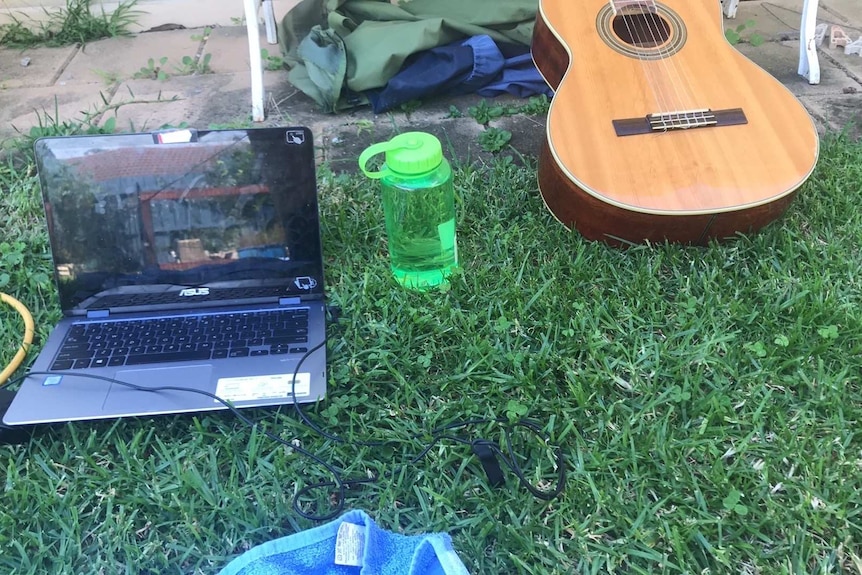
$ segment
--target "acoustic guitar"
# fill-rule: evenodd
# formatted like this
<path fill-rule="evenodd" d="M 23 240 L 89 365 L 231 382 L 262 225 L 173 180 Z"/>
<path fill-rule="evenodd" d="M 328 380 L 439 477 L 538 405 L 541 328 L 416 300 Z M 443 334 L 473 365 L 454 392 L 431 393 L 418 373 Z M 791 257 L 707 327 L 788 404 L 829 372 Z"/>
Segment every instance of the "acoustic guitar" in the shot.
<path fill-rule="evenodd" d="M 719 0 L 540 0 L 531 51 L 535 64 L 555 94 L 548 113 L 546 141 L 540 154 L 538 177 L 542 199 L 557 220 L 588 238 L 616 245 L 664 241 L 703 244 L 758 230 L 782 215 L 816 165 L 819 147 L 818 135 L 810 115 L 786 87 L 742 55 L 724 37 Z"/>

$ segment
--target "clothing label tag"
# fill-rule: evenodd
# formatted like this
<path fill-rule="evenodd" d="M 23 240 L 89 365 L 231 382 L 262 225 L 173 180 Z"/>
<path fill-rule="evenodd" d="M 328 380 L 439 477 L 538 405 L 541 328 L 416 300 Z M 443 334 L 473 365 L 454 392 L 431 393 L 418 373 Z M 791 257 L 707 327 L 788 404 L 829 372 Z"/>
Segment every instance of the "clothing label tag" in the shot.
<path fill-rule="evenodd" d="M 335 548 L 335 564 L 348 566 L 361 567 L 363 563 L 365 536 L 365 527 L 345 521 L 339 527 Z"/>
<path fill-rule="evenodd" d="M 242 401 L 290 397 L 293 390 L 297 397 L 309 396 L 310 392 L 310 373 L 297 373 L 296 384 L 292 386 L 292 376 L 287 374 L 278 374 L 259 376 L 251 376 L 228 378 L 220 378 L 217 384 L 216 395 L 223 399 L 235 402 Z"/>

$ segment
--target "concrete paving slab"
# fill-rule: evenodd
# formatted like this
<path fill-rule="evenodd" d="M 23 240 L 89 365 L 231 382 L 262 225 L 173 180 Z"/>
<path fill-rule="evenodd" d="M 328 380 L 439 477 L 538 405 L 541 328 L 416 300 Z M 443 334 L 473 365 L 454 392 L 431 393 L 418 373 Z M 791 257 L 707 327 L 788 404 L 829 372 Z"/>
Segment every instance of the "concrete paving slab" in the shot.
<path fill-rule="evenodd" d="M 436 99 L 423 103 L 420 108 L 409 113 L 398 111 L 376 115 L 366 109 L 336 116 L 322 115 L 311 100 L 301 94 L 294 98 L 292 117 L 301 123 L 306 122 L 314 134 L 317 145 L 322 148 L 321 158 L 336 172 L 359 172 L 357 160 L 361 152 L 370 144 L 387 140 L 404 131 L 426 131 L 440 138 L 446 157 L 463 163 L 489 161 L 494 154 L 483 149 L 479 137 L 486 128 L 467 115 L 468 108 L 478 104 L 483 98 L 473 95 Z M 493 121 L 493 126 L 513 132 L 511 147 L 520 154 L 533 155 L 537 153 L 545 134 L 543 119 L 521 116 L 513 116 Z M 496 102 L 504 105 L 510 100 L 523 104 L 523 100 L 501 96 Z M 457 107 L 462 115 L 456 118 L 450 111 L 451 106 Z M 506 148 L 500 153 L 512 155 L 512 149 Z"/>
<path fill-rule="evenodd" d="M 825 21 L 834 21 L 837 15 L 839 22 L 834 23 L 854 24 L 862 24 L 862 4 L 857 0 L 820 0 L 818 4 L 818 22 Z M 739 3 L 738 14 L 739 14 L 755 5 L 760 4 L 772 9 L 775 16 L 785 20 L 796 21 L 796 29 L 798 30 L 801 20 L 801 14 L 803 6 L 803 0 L 744 0 Z"/>
<path fill-rule="evenodd" d="M 802 4 L 801 0 L 783 0 L 769 1 L 753 0 L 739 3 L 736 19 L 724 19 L 725 28 L 735 29 L 737 27 L 745 24 L 749 21 L 753 21 L 754 26 L 748 28 L 741 33 L 744 41 L 753 33 L 758 33 L 765 41 L 798 40 L 801 21 L 801 12 Z M 818 21 L 829 16 L 821 6 L 818 11 Z"/>
<path fill-rule="evenodd" d="M 321 115 L 320 111 L 312 107 L 313 102 L 287 82 L 287 71 L 264 73 L 265 108 L 266 114 L 265 122 L 251 124 L 251 104 L 248 73 L 218 75 L 230 80 L 218 85 L 216 90 L 211 90 L 201 103 L 198 121 L 203 125 L 242 123 L 259 126 L 299 124 L 295 117 L 299 110 L 296 99 L 300 96 L 309 101 L 306 105 L 311 114 Z"/>
<path fill-rule="evenodd" d="M 862 26 L 862 4 L 857 0 L 821 0 L 821 6 L 825 11 L 831 15 L 838 16 L 843 23 L 858 27 Z"/>
<path fill-rule="evenodd" d="M 103 98 L 110 99 L 111 94 L 104 92 L 99 85 L 77 85 L 58 90 L 54 87 L 45 87 L 0 91 L 0 141 L 4 142 L 20 135 L 18 131 L 28 133 L 31 127 L 43 124 L 84 121 L 88 113 L 95 113 L 104 105 Z"/>
<path fill-rule="evenodd" d="M 537 158 L 546 137 L 546 116 L 515 115 L 495 120 L 491 126 L 512 132 L 511 147 L 521 154 L 531 157 Z"/>
<path fill-rule="evenodd" d="M 4 48 L 0 49 L 0 89 L 50 86 L 54 84 L 60 72 L 73 58 L 80 49 L 76 46 L 58 48 L 38 48 L 12 49 Z M 27 66 L 21 65 L 26 60 Z"/>
<path fill-rule="evenodd" d="M 111 38 L 90 43 L 83 47 L 74 57 L 59 77 L 57 83 L 62 86 L 77 84 L 104 84 L 112 81 L 129 79 L 141 72 L 141 68 L 148 67 L 148 61 L 151 57 L 156 65 L 163 69 L 170 75 L 181 73 L 183 56 L 196 57 L 201 47 L 201 30 L 174 30 L 162 32 L 143 33 L 136 36 Z M 162 66 L 159 61 L 163 57 L 168 57 L 168 61 Z"/>
<path fill-rule="evenodd" d="M 735 47 L 742 53 L 776 78 L 797 95 L 809 95 L 840 94 L 849 86 L 859 87 L 858 83 L 842 69 L 834 65 L 825 58 L 820 58 L 821 72 L 821 84 L 812 85 L 804 78 L 797 74 L 799 54 L 799 41 L 787 41 L 785 42 L 768 42 L 756 47 L 749 44 L 739 44 Z"/>
<path fill-rule="evenodd" d="M 848 55 L 844 53 L 843 48 L 840 47 L 833 50 L 826 48 L 820 51 L 821 59 L 826 59 L 834 66 L 842 70 L 852 78 L 862 85 L 862 56 L 856 55 Z"/>
<path fill-rule="evenodd" d="M 799 98 L 821 126 L 833 131 L 847 130 L 848 136 L 852 139 L 862 139 L 862 92 L 848 94 L 821 96 L 804 96 Z M 825 132 L 821 128 L 821 133 Z"/>
<path fill-rule="evenodd" d="M 251 112 L 251 104 L 248 86 L 248 78 L 243 75 L 225 74 L 204 74 L 191 76 L 175 76 L 166 81 L 135 79 L 123 83 L 118 89 L 110 104 L 117 108 L 116 112 L 102 118 L 102 124 L 112 115 L 116 117 L 116 125 L 118 130 L 152 130 L 166 125 L 175 126 L 186 125 L 200 129 L 208 128 L 212 124 L 249 123 Z M 292 89 L 282 77 L 271 77 L 263 83 L 272 96 L 278 90 Z M 284 122 L 285 118 L 272 113 L 269 119 L 269 123 Z"/>
<path fill-rule="evenodd" d="M 250 69 L 249 50 L 246 29 L 242 27 L 214 27 L 205 42 L 204 53 L 211 53 L 210 66 L 213 72 L 218 74 L 225 73 L 247 73 Z M 266 50 L 271 59 L 270 63 L 276 69 L 280 68 L 280 48 L 278 44 L 272 45 L 267 42 L 266 35 L 262 33 L 260 39 L 260 50 Z M 264 61 L 264 67 L 266 67 L 268 62 Z"/>
<path fill-rule="evenodd" d="M 432 117 L 428 114 L 406 116 L 400 113 L 370 127 L 355 120 L 335 123 L 318 120 L 310 125 L 317 142 L 322 148 L 322 160 L 335 172 L 359 173 L 359 169 L 357 161 L 360 154 L 366 147 L 374 143 L 388 140 L 400 133 L 408 131 L 421 131 L 430 133 L 438 137 L 443 145 L 445 156 L 451 160 L 456 159 L 461 162 L 471 162 L 490 156 L 479 146 L 478 135 L 482 129 L 478 124 L 460 119 Z"/>
<path fill-rule="evenodd" d="M 25 131 L 38 120 L 33 109 L 53 111 L 53 95 L 57 94 L 62 119 L 81 118 L 81 112 L 104 107 L 99 93 L 107 93 L 111 104 L 119 108 L 101 119 L 116 115 L 117 129 L 154 129 L 164 125 L 186 124 L 195 127 L 257 125 L 250 122 L 250 80 L 245 26 L 214 27 L 202 43 L 203 28 L 150 33 L 92 43 L 82 53 L 75 53 L 51 90 L 26 96 L 27 90 L 0 91 L 0 122 L 8 126 L 11 119 Z M 287 82 L 287 72 L 279 70 L 265 72 L 267 119 L 262 125 L 298 124 L 311 126 L 323 158 L 338 170 L 356 171 L 356 157 L 369 143 L 389 138 L 398 130 L 419 129 L 435 133 L 448 144 L 454 157 L 476 159 L 492 156 L 478 145 L 483 127 L 467 116 L 467 108 L 483 99 L 476 96 L 433 99 L 408 115 L 402 112 L 375 115 L 367 108 L 335 116 L 322 113 L 314 102 Z M 834 129 L 858 117 L 859 96 L 847 90 L 862 91 L 862 58 L 843 55 L 843 51 L 821 50 L 822 82 L 814 87 L 796 73 L 798 62 L 798 41 L 773 41 L 757 47 L 740 43 L 737 48 L 799 95 L 821 124 Z M 182 56 L 211 53 L 210 67 L 217 73 L 192 76 L 174 76 L 162 81 L 132 78 L 151 58 L 169 57 L 168 67 L 179 66 Z M 760 14 L 770 18 L 776 36 L 784 32 L 798 35 L 790 25 L 798 26 L 799 0 L 754 0 L 741 3 L 739 21 Z M 526 155 L 536 155 L 544 137 L 544 118 L 517 116 L 495 120 L 492 125 L 513 132 L 512 147 Z M 17 66 L 20 59 L 14 54 L 0 59 L 4 65 Z M 105 86 L 106 73 L 122 82 L 121 86 Z M 450 118 L 449 106 L 458 107 L 465 117 Z M 278 47 L 268 45 L 262 33 L 261 46 L 277 53 Z M 511 98 L 520 105 L 525 101 Z"/>
<path fill-rule="evenodd" d="M 199 0 L 138 0 L 133 8 L 141 12 L 134 25 L 130 26 L 131 31 L 140 32 L 153 27 L 170 23 L 183 25 L 189 28 L 217 25 L 230 26 L 244 20 L 243 3 L 236 0 L 208 0 L 204 3 Z M 49 17 L 45 13 L 53 14 L 66 7 L 66 0 L 3 0 L 0 4 L 0 24 L 11 22 L 13 17 L 22 20 L 36 23 L 43 22 Z M 277 21 L 300 0 L 272 0 Z M 92 7 L 95 11 L 103 9 L 110 13 L 115 9 L 120 0 L 93 0 Z"/>

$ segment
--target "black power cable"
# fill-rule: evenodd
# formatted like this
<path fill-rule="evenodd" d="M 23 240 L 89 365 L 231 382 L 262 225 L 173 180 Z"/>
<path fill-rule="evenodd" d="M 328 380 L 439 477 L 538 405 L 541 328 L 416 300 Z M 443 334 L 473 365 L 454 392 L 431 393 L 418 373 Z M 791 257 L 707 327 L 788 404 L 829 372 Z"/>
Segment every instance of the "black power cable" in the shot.
<path fill-rule="evenodd" d="M 549 501 L 559 496 L 563 491 L 566 478 L 565 462 L 562 450 L 559 446 L 553 448 L 557 477 L 552 489 L 544 491 L 531 484 L 516 460 L 511 437 L 512 431 L 517 428 L 525 429 L 547 442 L 549 438 L 543 433 L 540 425 L 533 421 L 524 419 L 513 421 L 502 418 L 477 418 L 461 421 L 456 421 L 434 429 L 430 432 L 431 438 L 419 453 L 389 472 L 377 477 L 343 478 L 341 472 L 332 465 L 294 442 L 286 440 L 262 427 L 259 423 L 247 417 L 230 402 L 212 393 L 202 390 L 171 385 L 147 387 L 96 374 L 54 371 L 50 372 L 33 371 L 8 382 L 8 386 L 20 382 L 28 377 L 38 375 L 64 375 L 90 378 L 120 385 L 136 390 L 154 393 L 172 391 L 195 393 L 211 398 L 223 405 L 242 422 L 252 428 L 260 428 L 264 436 L 299 453 L 327 470 L 334 479 L 305 486 L 294 495 L 292 507 L 300 517 L 316 521 L 325 521 L 335 518 L 343 512 L 348 489 L 359 485 L 376 483 L 382 478 L 391 478 L 397 476 L 406 468 L 420 462 L 440 441 L 447 440 L 470 446 L 479 459 L 491 485 L 495 487 L 502 485 L 504 481 L 497 457 L 515 474 L 520 484 L 536 498 Z M 305 414 L 298 403 L 293 387 L 302 364 L 313 353 L 326 344 L 326 339 L 305 352 L 296 366 L 291 383 L 294 410 L 302 422 L 316 433 L 331 441 L 346 445 L 377 447 L 400 442 L 398 440 L 376 441 L 351 441 L 326 432 Z M 322 515 L 305 512 L 300 505 L 300 498 L 317 489 L 337 489 L 337 500 L 332 511 Z M 505 451 L 495 442 L 484 439 L 470 440 L 450 434 L 456 430 L 493 423 L 500 424 L 503 429 L 506 447 Z M 421 439 L 421 435 L 416 434 L 407 440 Z"/>

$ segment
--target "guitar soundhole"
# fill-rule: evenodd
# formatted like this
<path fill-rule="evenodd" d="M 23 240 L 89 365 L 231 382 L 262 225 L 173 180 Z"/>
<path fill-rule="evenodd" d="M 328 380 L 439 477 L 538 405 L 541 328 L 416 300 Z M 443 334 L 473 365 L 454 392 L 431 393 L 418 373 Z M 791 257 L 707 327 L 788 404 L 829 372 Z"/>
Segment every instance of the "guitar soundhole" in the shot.
<path fill-rule="evenodd" d="M 668 41 L 671 35 L 671 25 L 658 14 L 641 11 L 633 11 L 629 13 L 620 14 L 613 18 L 612 25 L 613 32 L 625 43 L 636 48 L 651 48 L 663 45 Z"/>
<path fill-rule="evenodd" d="M 642 60 L 656 60 L 670 57 L 681 49 L 686 42 L 687 34 L 685 24 L 677 14 L 665 5 L 658 2 L 643 4 L 630 0 L 629 5 L 615 12 L 610 4 L 605 4 L 597 16 L 596 26 L 601 38 L 609 47 L 626 56 Z M 617 5 L 624 1 L 620 0 Z"/>

